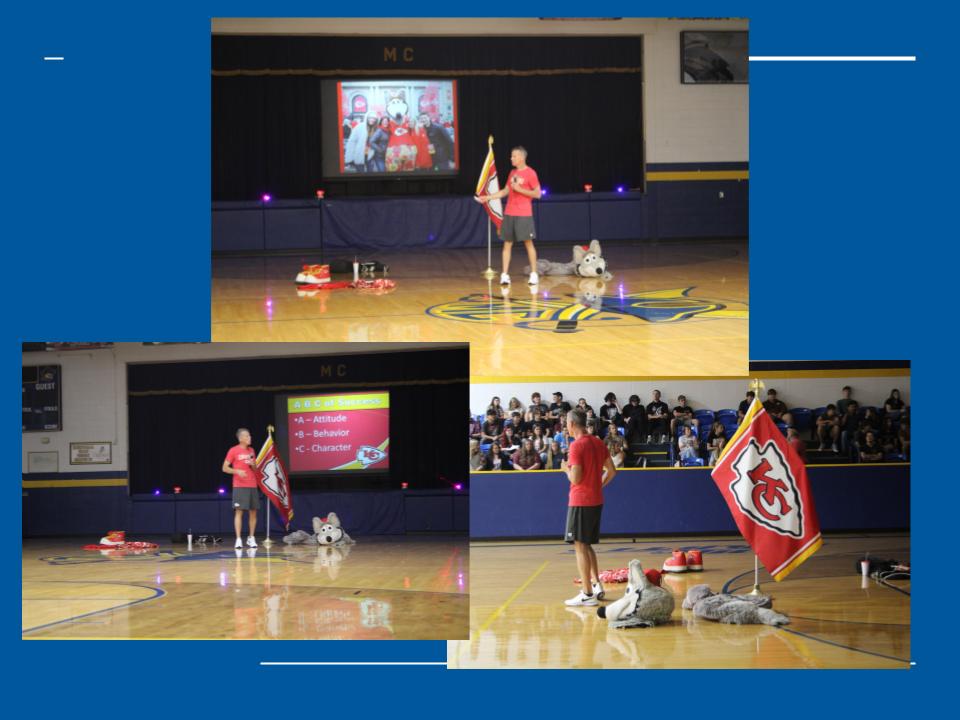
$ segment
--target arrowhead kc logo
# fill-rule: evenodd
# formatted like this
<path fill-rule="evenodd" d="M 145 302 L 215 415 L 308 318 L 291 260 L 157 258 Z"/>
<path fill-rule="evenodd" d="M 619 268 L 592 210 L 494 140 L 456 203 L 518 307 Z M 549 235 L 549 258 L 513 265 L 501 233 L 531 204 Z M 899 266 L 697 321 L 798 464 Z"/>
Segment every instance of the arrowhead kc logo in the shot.
<path fill-rule="evenodd" d="M 263 481 L 264 487 L 271 493 L 280 500 L 281 504 L 285 507 L 289 506 L 285 483 L 280 480 L 280 475 L 279 462 L 277 458 L 271 458 L 264 466 L 262 470 L 264 476 Z"/>
<path fill-rule="evenodd" d="M 729 487 L 742 512 L 756 523 L 781 535 L 797 538 L 803 537 L 804 531 L 801 499 L 790 467 L 773 441 L 767 441 L 762 448 L 753 437 L 732 465 L 737 477 Z"/>
<path fill-rule="evenodd" d="M 361 446 L 357 452 L 356 459 L 365 467 L 381 461 L 386 457 L 386 453 L 374 447 L 364 445 L 366 446 Z"/>

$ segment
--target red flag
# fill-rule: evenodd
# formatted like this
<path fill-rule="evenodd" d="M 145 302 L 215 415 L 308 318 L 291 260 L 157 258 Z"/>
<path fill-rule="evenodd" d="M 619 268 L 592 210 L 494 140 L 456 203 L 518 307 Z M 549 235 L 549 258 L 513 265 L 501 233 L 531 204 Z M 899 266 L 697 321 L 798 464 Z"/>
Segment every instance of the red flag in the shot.
<path fill-rule="evenodd" d="M 283 519 L 287 528 L 293 516 L 292 498 L 287 474 L 274 443 L 271 429 L 267 438 L 256 459 L 256 467 L 258 484 L 261 490 L 271 501 Z"/>
<path fill-rule="evenodd" d="M 491 195 L 500 191 L 492 146 L 493 140 L 492 135 L 489 139 L 488 155 L 485 159 L 477 186 L 476 195 Z M 496 198 L 483 205 L 485 210 L 499 232 L 503 217 L 503 207 L 500 199 Z"/>
<path fill-rule="evenodd" d="M 726 502 L 741 533 L 774 579 L 779 582 L 814 553 L 822 544 L 818 518 L 804 463 L 759 402 L 755 398 L 740 426 L 725 446 L 712 475 Z"/>

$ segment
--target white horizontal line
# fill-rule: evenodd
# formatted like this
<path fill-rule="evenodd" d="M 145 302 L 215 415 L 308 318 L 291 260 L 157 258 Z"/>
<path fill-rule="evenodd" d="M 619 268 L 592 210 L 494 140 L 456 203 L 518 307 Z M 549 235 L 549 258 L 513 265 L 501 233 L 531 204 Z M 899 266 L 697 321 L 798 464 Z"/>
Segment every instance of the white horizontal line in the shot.
<path fill-rule="evenodd" d="M 406 661 L 388 662 L 390 661 L 369 661 L 347 662 L 298 661 L 264 661 L 259 664 L 265 666 L 379 666 L 445 666 L 448 664 L 444 661 L 428 662 Z"/>
<path fill-rule="evenodd" d="M 749 61 L 890 61 L 911 62 L 916 61 L 916 56 L 749 56 Z"/>
<path fill-rule="evenodd" d="M 65 57 L 61 56 L 46 56 L 42 58 L 44 59 L 42 60 L 49 61 L 63 61 Z"/>

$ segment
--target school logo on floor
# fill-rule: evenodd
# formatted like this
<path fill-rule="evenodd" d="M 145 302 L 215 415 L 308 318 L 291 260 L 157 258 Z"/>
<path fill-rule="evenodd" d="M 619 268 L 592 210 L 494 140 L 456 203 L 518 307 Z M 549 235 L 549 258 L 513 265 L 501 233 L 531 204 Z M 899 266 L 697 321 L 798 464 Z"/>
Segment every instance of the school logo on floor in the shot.
<path fill-rule="evenodd" d="M 720 301 L 688 296 L 694 287 L 632 293 L 583 295 L 567 294 L 553 296 L 548 293 L 536 295 L 514 290 L 506 297 L 478 293 L 469 295 L 452 302 L 429 307 L 426 311 L 428 315 L 444 319 L 480 323 L 507 323 L 522 329 L 557 331 L 570 331 L 570 325 L 579 330 L 601 323 L 673 323 L 695 318 L 747 319 L 748 313 L 744 303 L 734 308 Z"/>

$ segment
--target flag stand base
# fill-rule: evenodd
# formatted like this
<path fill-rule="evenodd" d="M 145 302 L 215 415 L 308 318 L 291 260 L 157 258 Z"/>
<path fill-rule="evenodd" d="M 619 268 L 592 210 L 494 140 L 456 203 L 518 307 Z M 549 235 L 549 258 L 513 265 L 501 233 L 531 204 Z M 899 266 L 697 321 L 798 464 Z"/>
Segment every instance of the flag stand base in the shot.
<path fill-rule="evenodd" d="M 490 280 L 494 279 L 497 275 L 497 273 L 492 267 L 488 266 L 483 272 L 482 274 L 485 279 Z"/>
<path fill-rule="evenodd" d="M 272 547 L 273 543 L 273 542 L 268 535 L 267 539 L 266 537 L 262 543 L 261 543 L 263 547 L 268 548 Z"/>
<path fill-rule="evenodd" d="M 748 595 L 753 596 L 757 596 L 762 595 L 762 593 L 758 584 L 754 584 L 752 591 L 748 593 Z"/>

